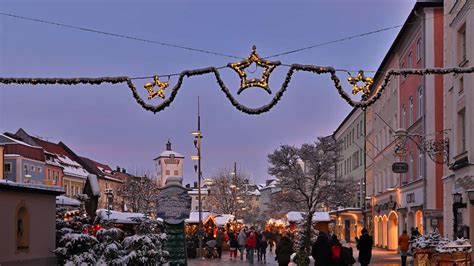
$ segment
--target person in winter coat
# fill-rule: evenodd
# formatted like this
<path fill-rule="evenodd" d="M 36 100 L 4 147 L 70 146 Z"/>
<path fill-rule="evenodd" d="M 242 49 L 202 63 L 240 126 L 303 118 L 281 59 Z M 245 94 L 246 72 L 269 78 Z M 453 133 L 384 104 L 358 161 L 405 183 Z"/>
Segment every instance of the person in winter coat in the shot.
<path fill-rule="evenodd" d="M 222 228 L 220 228 L 216 236 L 216 246 L 219 260 L 222 256 L 222 247 L 225 240 L 225 235 Z"/>
<path fill-rule="evenodd" d="M 402 266 L 404 266 L 406 265 L 407 257 L 407 252 L 409 248 L 409 243 L 410 239 L 408 235 L 406 230 L 404 230 L 402 234 L 399 238 L 399 243 L 401 254 L 401 258 Z"/>
<path fill-rule="evenodd" d="M 342 248 L 342 254 L 341 252 L 342 260 L 342 265 L 352 265 L 357 262 L 353 256 L 353 251 L 352 247 L 344 240 L 342 240 L 340 241 Z"/>
<path fill-rule="evenodd" d="M 330 245 L 330 265 L 335 266 L 339 266 L 343 265 L 342 262 L 342 246 L 339 241 L 337 237 L 337 235 L 333 234 L 331 238 Z"/>
<path fill-rule="evenodd" d="M 229 232 L 229 237 L 230 257 L 231 261 L 233 257 L 235 260 L 237 255 L 237 250 L 239 246 L 238 243 L 235 233 L 231 232 Z"/>
<path fill-rule="evenodd" d="M 258 261 L 260 261 L 261 257 L 260 252 L 260 243 L 262 236 L 261 232 L 256 232 L 256 249 Z"/>
<path fill-rule="evenodd" d="M 245 248 L 247 237 L 243 228 L 240 232 L 237 239 L 239 248 L 240 255 L 240 259 L 243 260 L 243 256 Z"/>
<path fill-rule="evenodd" d="M 259 243 L 259 248 L 258 246 L 259 251 L 258 253 L 260 257 L 259 256 L 259 261 L 264 261 L 262 262 L 266 263 L 266 250 L 268 245 L 267 241 L 267 237 L 266 239 L 265 235 L 262 235 L 262 236 Z"/>
<path fill-rule="evenodd" d="M 293 243 L 288 235 L 286 235 L 282 237 L 277 245 L 275 252 L 276 255 L 275 260 L 277 260 L 279 264 L 279 266 L 287 266 L 290 262 L 290 258 L 293 253 Z"/>
<path fill-rule="evenodd" d="M 315 242 L 314 243 L 313 242 L 311 255 L 315 261 L 315 266 L 320 266 L 329 265 L 330 263 L 330 247 L 328 235 L 324 232 L 320 232 Z"/>
<path fill-rule="evenodd" d="M 358 259 L 361 265 L 361 266 L 365 266 L 369 265 L 371 259 L 372 251 L 373 240 L 371 236 L 368 233 L 367 229 L 363 228 L 365 229 L 362 229 L 362 234 L 357 244 L 357 248 L 359 251 L 359 257 Z"/>
<path fill-rule="evenodd" d="M 246 241 L 247 255 L 247 259 L 249 262 L 249 263 L 253 264 L 254 260 L 254 253 L 256 248 L 257 242 L 256 235 L 255 237 L 255 232 L 251 232 L 249 236 Z"/>

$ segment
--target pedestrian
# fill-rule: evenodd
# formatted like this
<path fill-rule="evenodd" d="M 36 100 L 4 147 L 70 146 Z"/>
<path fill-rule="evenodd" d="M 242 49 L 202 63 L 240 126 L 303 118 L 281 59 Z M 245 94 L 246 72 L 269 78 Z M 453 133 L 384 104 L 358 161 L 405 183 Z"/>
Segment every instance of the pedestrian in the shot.
<path fill-rule="evenodd" d="M 275 260 L 277 260 L 279 264 L 279 266 L 287 266 L 290 262 L 290 258 L 293 253 L 293 244 L 290 238 L 289 234 L 285 234 L 280 240 L 277 245 L 275 252 L 276 255 Z"/>
<path fill-rule="evenodd" d="M 313 242 L 311 255 L 315 261 L 314 265 L 317 266 L 322 266 L 329 265 L 330 263 L 330 247 L 328 235 L 324 232 L 320 232 L 315 242 L 314 243 Z"/>
<path fill-rule="evenodd" d="M 402 266 L 406 266 L 407 257 L 407 253 L 409 248 L 409 243 L 410 239 L 407 234 L 407 231 L 405 230 L 402 231 L 404 232 L 400 235 L 399 240 L 399 244 L 401 255 L 401 260 Z"/>
<path fill-rule="evenodd" d="M 237 239 L 239 248 L 240 255 L 240 259 L 243 260 L 244 249 L 245 249 L 247 237 L 246 238 L 245 230 L 243 229 L 241 229 Z"/>
<path fill-rule="evenodd" d="M 257 259 L 259 262 L 261 258 L 260 251 L 260 246 L 262 235 L 262 233 L 260 232 L 256 232 L 256 247 L 257 255 Z"/>
<path fill-rule="evenodd" d="M 357 262 L 353 256 L 353 250 L 351 246 L 344 240 L 341 240 L 340 242 L 342 247 L 342 251 L 341 255 L 342 259 L 342 264 L 340 265 L 352 265 Z"/>
<path fill-rule="evenodd" d="M 361 266 L 365 266 L 369 265 L 371 259 L 372 253 L 373 238 L 368 234 L 367 228 L 366 230 L 365 228 L 361 230 L 362 234 L 357 244 L 357 248 L 359 251 L 359 255 L 358 259 L 361 265 Z"/>
<path fill-rule="evenodd" d="M 342 246 L 337 238 L 337 235 L 333 234 L 331 238 L 330 247 L 330 265 L 337 266 L 343 265 L 342 264 Z"/>
<path fill-rule="evenodd" d="M 216 237 L 216 247 L 218 255 L 218 258 L 221 259 L 222 255 L 222 247 L 225 240 L 225 235 L 223 231 L 223 228 L 219 228 Z"/>
<path fill-rule="evenodd" d="M 254 260 L 254 252 L 256 248 L 257 241 L 256 237 L 255 232 L 251 232 L 249 236 L 246 241 L 247 253 L 247 259 L 250 264 L 253 264 Z"/>
<path fill-rule="evenodd" d="M 266 250 L 268 245 L 266 236 L 264 235 L 263 234 L 260 240 L 259 249 L 259 253 L 260 257 L 259 261 L 264 261 L 262 262 L 266 263 Z"/>
<path fill-rule="evenodd" d="M 230 257 L 231 261 L 233 257 L 235 260 L 237 255 L 237 250 L 239 246 L 238 243 L 235 233 L 231 232 L 229 232 L 229 243 Z"/>

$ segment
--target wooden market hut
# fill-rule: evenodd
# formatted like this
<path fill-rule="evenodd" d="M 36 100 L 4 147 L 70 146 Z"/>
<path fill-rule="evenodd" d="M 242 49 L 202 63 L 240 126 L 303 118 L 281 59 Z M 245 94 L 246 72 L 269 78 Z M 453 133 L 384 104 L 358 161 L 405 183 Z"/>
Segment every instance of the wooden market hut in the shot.
<path fill-rule="evenodd" d="M 185 231 L 187 235 L 191 236 L 195 234 L 197 232 L 199 223 L 199 212 L 197 211 L 191 211 L 190 214 L 189 218 L 185 220 Z M 215 231 L 217 227 L 216 221 L 213 216 L 210 212 L 202 212 L 202 219 L 204 230 L 205 235 L 208 235 L 210 233 L 214 234 Z"/>
<path fill-rule="evenodd" d="M 330 216 L 328 212 L 315 212 L 312 220 L 314 224 L 314 228 L 319 231 L 326 232 L 324 233 L 329 233 Z M 302 212 L 291 211 L 286 214 L 286 219 L 292 232 L 295 232 L 297 224 L 302 218 Z"/>

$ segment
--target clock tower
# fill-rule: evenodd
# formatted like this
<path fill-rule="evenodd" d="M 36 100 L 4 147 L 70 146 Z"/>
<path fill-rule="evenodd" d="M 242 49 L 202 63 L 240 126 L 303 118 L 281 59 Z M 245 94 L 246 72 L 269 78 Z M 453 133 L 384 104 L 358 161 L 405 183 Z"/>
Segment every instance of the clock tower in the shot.
<path fill-rule="evenodd" d="M 183 172 L 183 168 L 184 156 L 172 150 L 171 143 L 169 140 L 166 144 L 166 150 L 161 153 L 158 157 L 154 159 L 155 165 L 156 175 L 158 179 L 158 187 L 164 187 L 166 183 L 166 179 L 169 177 L 180 177 L 182 182 Z"/>

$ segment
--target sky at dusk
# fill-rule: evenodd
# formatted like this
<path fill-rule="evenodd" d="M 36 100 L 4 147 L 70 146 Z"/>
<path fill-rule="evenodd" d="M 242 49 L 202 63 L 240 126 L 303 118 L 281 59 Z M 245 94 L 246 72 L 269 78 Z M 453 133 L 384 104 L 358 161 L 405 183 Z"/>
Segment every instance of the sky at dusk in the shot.
<path fill-rule="evenodd" d="M 186 183 L 195 181 L 196 177 L 190 157 L 195 153 L 191 131 L 196 129 L 197 99 L 200 95 L 203 139 L 202 154 L 203 176 L 209 176 L 223 168 L 231 168 L 234 161 L 258 183 L 267 179 L 267 155 L 282 144 L 300 145 L 332 133 L 352 108 L 339 97 L 328 75 L 318 76 L 305 72 L 299 72 L 294 75 L 287 91 L 282 99 L 270 112 L 257 116 L 246 115 L 234 108 L 220 90 L 212 74 L 186 78 L 178 95 L 170 107 L 156 114 L 143 110 L 134 100 L 126 84 L 91 86 L 50 86 L 0 85 L 0 132 L 15 132 L 21 127 L 29 133 L 54 142 L 63 141 L 78 154 L 109 165 L 113 168 L 118 165 L 132 172 L 154 171 L 153 161 L 165 148 L 165 144 L 170 138 L 174 150 L 186 156 L 184 178 Z M 414 4 L 415 0 L 307 1 L 220 1 L 216 0 L 186 1 L 18 1 L 0 1 L 0 12 L 47 20 L 147 39 L 245 57 L 250 53 L 252 45 L 256 45 L 261 57 L 387 27 L 403 24 Z M 0 16 L 0 77 L 56 77 L 147 76 L 177 73 L 183 70 L 225 65 L 234 59 L 86 32 Z M 376 70 L 389 48 L 400 28 L 276 58 L 286 64 L 296 63 L 320 65 L 353 70 Z M 255 107 L 268 103 L 281 85 L 288 69 L 280 66 L 272 74 L 270 81 L 271 95 L 258 88 L 249 88 L 236 97 L 241 103 Z M 238 75 L 232 69 L 224 69 L 220 71 L 228 88 L 236 95 L 239 83 Z M 152 80 L 136 80 L 135 84 L 145 98 L 144 83 Z M 339 71 L 338 76 L 344 81 L 348 74 Z M 177 77 L 170 79 L 170 87 L 174 86 Z M 150 102 L 157 104 L 160 98 Z"/>

